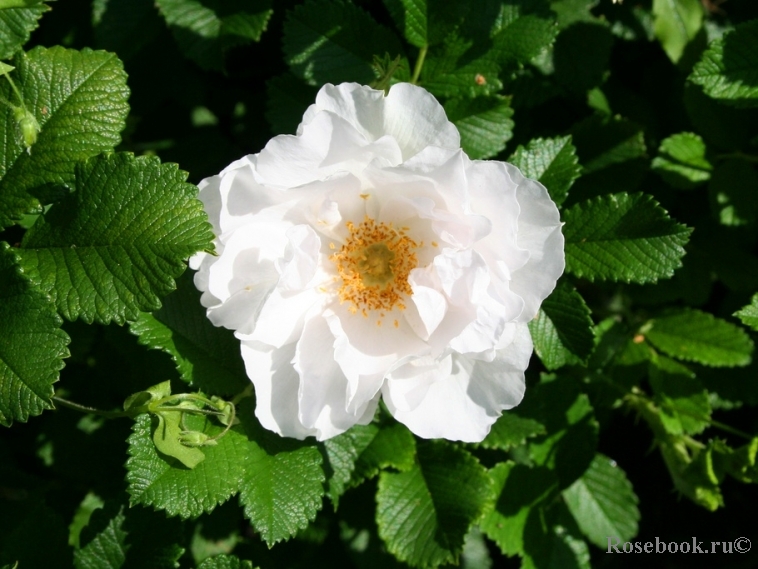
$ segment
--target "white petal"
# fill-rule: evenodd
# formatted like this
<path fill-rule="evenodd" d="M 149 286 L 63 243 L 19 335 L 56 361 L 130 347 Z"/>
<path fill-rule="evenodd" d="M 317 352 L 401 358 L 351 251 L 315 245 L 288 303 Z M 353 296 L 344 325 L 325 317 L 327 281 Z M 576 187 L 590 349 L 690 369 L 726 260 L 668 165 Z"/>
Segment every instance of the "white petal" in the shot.
<path fill-rule="evenodd" d="M 300 439 L 316 434 L 315 430 L 304 427 L 298 417 L 298 394 L 300 379 L 291 362 L 295 352 L 295 344 L 290 344 L 281 348 L 275 348 L 254 342 L 242 341 L 241 350 L 247 374 L 254 384 L 256 399 L 256 416 L 264 428 L 276 432 L 280 435 Z"/>
<path fill-rule="evenodd" d="M 312 122 L 313 118 L 320 112 L 326 111 L 334 114 L 344 119 L 354 126 L 367 140 L 374 140 L 384 134 L 382 126 L 383 120 L 384 92 L 354 83 L 343 83 L 339 85 L 326 84 L 319 91 L 316 97 L 316 102 L 306 110 L 302 122 L 298 128 L 298 134 L 302 133 L 305 127 Z"/>
<path fill-rule="evenodd" d="M 221 234 L 220 220 L 222 205 L 222 201 L 220 192 L 221 180 L 221 175 L 217 175 L 202 180 L 198 185 L 199 191 L 198 197 L 202 202 L 211 224 L 215 235 Z"/>
<path fill-rule="evenodd" d="M 276 264 L 278 270 L 281 274 L 278 285 L 283 291 L 300 291 L 306 288 L 314 278 L 317 272 L 321 242 L 317 234 L 309 225 L 297 225 L 287 230 L 286 236 L 288 240 L 284 255 Z"/>
<path fill-rule="evenodd" d="M 511 309 L 508 317 L 524 320 L 529 310 L 525 307 L 526 299 L 512 288 L 515 273 L 527 265 L 534 254 L 528 243 L 521 241 L 522 224 L 528 223 L 526 219 L 522 219 L 525 213 L 518 196 L 520 182 L 514 180 L 511 174 L 517 173 L 520 181 L 525 181 L 516 168 L 502 162 L 486 161 L 472 161 L 467 171 L 470 184 L 472 210 L 484 213 L 490 218 L 492 225 L 492 232 L 476 244 L 474 249 L 484 257 L 490 270 L 491 282 L 498 298 Z M 518 307 L 519 312 L 511 312 Z M 563 256 L 562 246 L 559 254 Z M 555 277 L 551 276 L 554 284 Z"/>
<path fill-rule="evenodd" d="M 528 322 L 536 315 L 541 303 L 554 289 L 558 278 L 562 275 L 565 268 L 564 239 L 561 230 L 560 216 L 556 205 L 549 197 L 547 190 L 538 182 L 524 178 L 515 167 L 508 165 L 512 177 L 519 182 L 517 195 L 521 211 L 518 224 L 519 228 L 517 239 L 518 246 L 529 251 L 530 255 L 528 262 L 521 268 L 513 272 L 510 288 L 524 299 L 525 304 L 524 311 L 518 319 L 522 322 Z"/>
<path fill-rule="evenodd" d="M 229 238 L 223 251 L 208 268 L 208 291 L 223 302 L 233 293 L 251 286 L 258 286 L 262 278 L 261 273 L 268 275 L 274 260 L 281 256 L 286 245 L 285 226 L 270 226 L 261 223 L 245 225 L 233 233 Z"/>
<path fill-rule="evenodd" d="M 444 295 L 439 291 L 440 286 L 432 266 L 421 269 L 414 269 L 411 273 L 408 280 L 413 292 L 411 299 L 416 310 L 406 311 L 405 318 L 421 339 L 428 340 L 446 316 L 447 310 L 447 301 Z"/>
<path fill-rule="evenodd" d="M 262 181 L 267 185 L 280 188 L 292 188 L 317 180 L 323 179 L 335 173 L 345 171 L 357 174 L 370 162 L 375 161 L 385 165 L 394 165 L 401 161 L 401 152 L 396 141 L 390 135 L 367 139 L 356 128 L 343 118 L 331 112 L 320 112 L 315 115 L 311 121 L 302 128 L 302 133 L 296 136 L 280 135 L 269 141 L 263 151 L 258 155 L 256 172 Z"/>
<path fill-rule="evenodd" d="M 263 305 L 271 292 L 276 281 L 276 271 L 271 267 L 269 271 L 259 271 L 256 276 L 260 277 L 260 282 L 235 292 L 222 303 L 208 308 L 207 313 L 208 318 L 215 326 L 224 327 L 237 332 L 238 337 L 251 333 L 255 326 L 256 320 Z"/>
<path fill-rule="evenodd" d="M 299 405 L 299 419 L 302 424 L 314 430 L 318 440 L 324 440 L 342 433 L 357 423 L 370 407 L 372 414 L 378 402 L 376 397 L 366 401 L 352 412 L 347 410 L 347 380 L 334 357 L 334 337 L 323 317 L 313 317 L 306 323 L 297 346 L 293 364 L 300 376 Z"/>
<path fill-rule="evenodd" d="M 334 339 L 334 358 L 347 380 L 347 409 L 352 412 L 362 407 L 366 402 L 375 398 L 388 371 L 408 354 L 402 350 L 425 349 L 424 345 L 416 339 L 405 324 L 401 323 L 398 311 L 391 312 L 385 315 L 383 327 L 376 326 L 374 318 L 370 320 L 350 313 L 342 307 L 332 307 L 323 313 Z M 398 321 L 397 329 L 393 324 L 394 319 Z"/>
<path fill-rule="evenodd" d="M 318 166 L 324 158 L 329 146 L 332 130 L 332 117 L 325 113 L 319 113 L 301 135 L 296 136 L 288 135 L 281 135 L 271 139 L 257 157 L 257 166 L 256 171 L 262 182 L 268 186 L 282 188 L 291 188 L 323 178 Z"/>
<path fill-rule="evenodd" d="M 385 100 L 385 108 L 383 125 L 384 131 L 394 137 L 400 146 L 405 161 L 428 146 L 437 146 L 449 148 L 460 148 L 460 136 L 456 127 L 449 121 L 441 104 L 425 89 L 406 83 L 399 83 L 392 86 Z"/>
<path fill-rule="evenodd" d="M 319 302 L 324 299 L 324 294 L 313 288 L 293 293 L 276 288 L 271 291 L 257 317 L 255 328 L 249 336 L 236 335 L 242 339 L 258 341 L 272 346 L 281 347 L 296 340 L 301 334 L 305 320 L 314 312 L 320 311 Z"/>
<path fill-rule="evenodd" d="M 440 358 L 427 357 L 414 358 L 393 370 L 389 376 L 383 390 L 384 400 L 392 414 L 398 419 L 398 414 L 409 414 L 422 404 L 426 397 L 431 386 L 440 381 L 444 381 L 451 376 L 453 358 L 449 354 Z"/>
<path fill-rule="evenodd" d="M 375 141 L 386 135 L 394 137 L 402 153 L 402 160 L 406 160 L 428 146 L 439 146 L 449 148 L 460 148 L 460 138 L 457 128 L 448 120 L 440 103 L 425 89 L 406 83 L 394 84 L 385 98 L 383 91 L 351 83 L 336 85 L 325 85 L 318 93 L 316 103 L 307 110 L 298 132 L 305 133 L 307 129 L 317 118 L 320 111 L 328 111 L 346 119 L 366 140 Z"/>
<path fill-rule="evenodd" d="M 388 408 L 395 418 L 417 435 L 424 438 L 442 438 L 467 442 L 480 442 L 488 433 L 491 426 L 503 411 L 519 404 L 524 394 L 524 371 L 531 355 L 532 345 L 526 324 L 514 324 L 513 342 L 499 351 L 492 363 L 456 355 L 448 356 L 453 360 L 451 373 L 445 374 L 446 365 L 443 360 L 439 363 L 438 374 L 425 370 L 422 381 L 415 380 L 410 391 L 405 383 L 409 379 L 391 377 L 385 384 L 383 395 Z M 427 390 L 421 401 L 413 407 L 414 400 L 407 394 L 418 396 L 424 386 Z"/>

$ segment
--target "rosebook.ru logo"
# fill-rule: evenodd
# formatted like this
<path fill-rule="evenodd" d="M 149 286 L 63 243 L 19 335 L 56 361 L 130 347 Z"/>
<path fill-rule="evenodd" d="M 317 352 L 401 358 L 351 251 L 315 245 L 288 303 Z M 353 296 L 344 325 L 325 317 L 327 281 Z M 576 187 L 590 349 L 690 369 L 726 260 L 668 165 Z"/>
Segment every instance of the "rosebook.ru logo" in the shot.
<path fill-rule="evenodd" d="M 607 536 L 607 553 L 745 553 L 751 550 L 751 541 L 747 538 L 741 537 L 731 541 L 709 541 L 699 540 L 694 536 L 691 541 L 677 542 L 673 541 L 669 542 L 663 541 L 656 537 L 654 542 L 631 541 L 623 542 L 616 536 Z"/>

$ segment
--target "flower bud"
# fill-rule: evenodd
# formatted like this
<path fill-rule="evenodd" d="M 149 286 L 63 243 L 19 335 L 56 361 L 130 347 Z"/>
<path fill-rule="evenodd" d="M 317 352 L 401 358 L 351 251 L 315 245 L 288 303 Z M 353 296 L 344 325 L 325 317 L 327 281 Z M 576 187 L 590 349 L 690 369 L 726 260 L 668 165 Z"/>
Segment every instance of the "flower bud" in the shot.
<path fill-rule="evenodd" d="M 179 440 L 182 445 L 191 447 L 212 446 L 217 445 L 217 441 L 210 438 L 207 434 L 196 431 L 182 431 L 179 437 Z"/>
<path fill-rule="evenodd" d="M 20 128 L 25 146 L 29 153 L 31 147 L 37 140 L 40 130 L 40 126 L 35 116 L 24 107 L 16 107 L 14 110 L 14 116 Z"/>

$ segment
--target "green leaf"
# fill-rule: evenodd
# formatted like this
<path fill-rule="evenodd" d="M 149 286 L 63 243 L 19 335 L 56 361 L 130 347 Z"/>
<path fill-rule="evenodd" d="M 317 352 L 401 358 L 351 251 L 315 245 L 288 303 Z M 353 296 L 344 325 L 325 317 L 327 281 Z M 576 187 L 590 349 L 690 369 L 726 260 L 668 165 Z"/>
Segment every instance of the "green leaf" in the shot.
<path fill-rule="evenodd" d="M 704 8 L 699 0 L 653 0 L 654 33 L 671 61 L 676 64 L 681 58 L 688 44 L 702 28 L 703 24 Z"/>
<path fill-rule="evenodd" d="M 503 66 L 513 67 L 517 65 L 523 65 L 529 62 L 552 44 L 558 33 L 558 29 L 549 11 L 540 9 L 541 2 L 533 2 L 534 13 L 527 13 L 530 3 L 519 3 L 503 5 L 502 19 L 496 23 L 496 27 L 493 31 L 493 50 L 499 63 Z"/>
<path fill-rule="evenodd" d="M 450 99 L 444 105 L 447 116 L 457 127 L 461 136 L 461 146 L 471 159 L 479 159 L 492 157 L 504 149 L 507 141 L 512 137 L 513 122 L 510 117 L 514 114 L 509 99 L 501 96 L 479 97 L 472 99 L 464 99 L 460 98 Z"/>
<path fill-rule="evenodd" d="M 164 27 L 164 23 L 156 12 L 154 0 L 99 0 L 93 7 L 93 22 L 95 47 L 109 51 L 116 52 L 123 61 L 129 60 L 154 39 Z"/>
<path fill-rule="evenodd" d="M 470 8 L 469 4 L 451 0 L 383 0 L 398 27 L 403 33 L 405 38 L 413 45 L 420 48 L 440 43 L 453 30 L 460 25 Z"/>
<path fill-rule="evenodd" d="M 392 57 L 403 54 L 400 42 L 394 34 L 374 21 L 367 13 L 353 4 L 342 0 L 311 0 L 288 12 L 284 27 L 283 47 L 286 61 L 293 73 L 311 85 L 318 86 L 329 82 L 337 84 L 348 80 L 368 84 L 376 78 L 372 67 L 374 55 L 383 56 L 386 52 Z"/>
<path fill-rule="evenodd" d="M 617 538 L 623 543 L 632 539 L 637 534 L 640 513 L 637 507 L 638 500 L 629 481 L 624 472 L 614 461 L 601 454 L 597 454 L 587 471 L 573 484 L 563 492 L 564 501 L 582 531 L 592 543 L 601 548 L 606 548 L 610 536 Z"/>
<path fill-rule="evenodd" d="M 244 561 L 233 555 L 218 555 L 204 560 L 198 567 L 198 569 L 253 569 L 252 561 Z"/>
<path fill-rule="evenodd" d="M 130 331 L 139 337 L 140 344 L 167 352 L 174 361 L 182 379 L 204 391 L 219 395 L 233 395 L 241 391 L 249 385 L 240 351 L 240 344 L 231 331 L 224 328 L 213 326 L 206 316 L 205 309 L 200 303 L 200 294 L 193 284 L 191 272 L 185 272 L 177 281 L 177 290 L 166 297 L 161 308 L 152 314 L 140 313 L 136 320 L 130 324 Z"/>
<path fill-rule="evenodd" d="M 723 443 L 719 445 L 713 444 L 709 444 L 709 450 L 713 449 L 727 455 L 726 457 L 718 457 L 717 462 L 720 469 L 737 479 L 743 482 L 758 482 L 758 468 L 756 463 L 756 459 L 758 454 L 758 437 L 754 437 L 746 444 L 734 450 L 730 449 Z M 725 452 L 724 447 L 728 448 Z"/>
<path fill-rule="evenodd" d="M 620 118 L 609 118 L 598 115 L 593 116 L 577 124 L 573 129 L 573 142 L 576 146 L 584 174 L 592 173 L 612 166 L 636 159 L 646 157 L 646 149 L 643 128 L 637 124 Z"/>
<path fill-rule="evenodd" d="M 545 426 L 546 433 L 528 441 L 529 456 L 536 467 L 546 468 L 555 480 L 559 489 L 568 487 L 585 472 L 595 455 L 597 446 L 598 426 L 593 409 L 586 394 L 579 392 L 575 385 L 567 381 L 554 380 L 541 383 L 528 390 L 520 411 L 526 415 L 533 416 Z"/>
<path fill-rule="evenodd" d="M 613 37 L 608 26 L 600 21 L 593 22 L 577 22 L 560 32 L 555 42 L 554 51 L 555 78 L 557 82 L 573 93 L 584 96 L 586 92 L 602 83 L 608 71 L 609 63 L 613 41 Z"/>
<path fill-rule="evenodd" d="M 525 465 L 509 462 L 497 464 L 489 473 L 497 499 L 492 508 L 487 510 L 479 522 L 482 530 L 490 539 L 494 541 L 506 556 L 523 555 L 524 547 L 524 531 L 530 511 L 558 495 L 556 478 L 548 468 L 542 467 L 531 468 Z"/>
<path fill-rule="evenodd" d="M 590 11 L 598 4 L 600 0 L 551 0 L 550 4 L 550 8 L 556 13 L 559 26 L 565 28 L 576 22 L 592 22 L 597 20 Z"/>
<path fill-rule="evenodd" d="M 685 190 L 695 188 L 699 184 L 708 180 L 711 176 L 712 166 L 706 157 L 706 146 L 703 140 L 698 134 L 683 132 L 671 136 L 663 140 L 658 150 L 658 156 L 652 161 L 652 167 L 667 183 L 676 188 Z"/>
<path fill-rule="evenodd" d="M 127 102 L 129 92 L 121 62 L 114 54 L 86 49 L 78 51 L 55 47 L 49 49 L 38 47 L 25 54 L 21 52 L 14 60 L 13 78 L 21 93 L 28 111 L 32 113 L 41 127 L 36 144 L 27 152 L 15 120 L 13 109 L 3 106 L 0 110 L 0 130 L 5 133 L 0 145 L 0 228 L 6 227 L 25 213 L 39 208 L 39 201 L 27 193 L 37 187 L 51 185 L 72 185 L 75 177 L 75 165 L 80 161 L 112 148 L 120 142 L 120 134 L 129 108 Z M 18 104 L 8 82 L 4 79 L 0 84 L 0 97 Z"/>
<path fill-rule="evenodd" d="M 152 440 L 157 451 L 167 457 L 176 459 L 189 469 L 193 469 L 205 459 L 205 454 L 198 448 L 183 444 L 182 438 L 183 430 L 181 423 L 181 417 L 179 412 L 158 413 L 151 418 L 154 424 Z"/>
<path fill-rule="evenodd" d="M 570 136 L 549 139 L 537 138 L 532 140 L 525 146 L 519 146 L 508 161 L 517 166 L 526 177 L 537 180 L 547 188 L 552 199 L 559 205 L 563 203 L 573 183 L 581 174 L 581 168 L 578 164 L 578 158 Z"/>
<path fill-rule="evenodd" d="M 675 269 L 681 266 L 681 258 L 685 252 L 683 247 L 692 229 L 673 221 L 650 195 L 640 193 L 632 194 L 621 193 L 599 197 L 574 206 L 564 212 L 565 226 L 564 230 L 567 271 L 590 280 L 605 280 L 644 283 L 671 277 Z"/>
<path fill-rule="evenodd" d="M 528 325 L 535 347 L 536 352 L 548 370 L 553 370 L 568 364 L 585 363 L 594 348 L 594 340 L 593 323 L 590 316 L 590 311 L 580 294 L 570 285 L 564 282 L 558 286 L 542 304 L 537 315 Z"/>
<path fill-rule="evenodd" d="M 403 425 L 399 423 L 381 428 L 369 445 L 361 452 L 356 461 L 350 484 L 355 487 L 365 480 L 375 477 L 382 469 L 393 468 L 402 471 L 406 471 L 414 467 L 416 455 L 416 440 L 410 431 Z"/>
<path fill-rule="evenodd" d="M 389 551 L 400 560 L 415 566 L 434 566 L 447 562 L 456 563 L 463 547 L 465 536 L 472 524 L 481 514 L 491 495 L 491 483 L 486 471 L 473 456 L 464 450 L 442 442 L 423 442 L 418 445 L 418 462 L 410 471 L 398 473 L 384 472 L 380 475 L 377 494 L 377 522 L 379 534 L 385 542 Z"/>
<path fill-rule="evenodd" d="M 83 545 L 74 552 L 74 568 L 79 569 L 120 569 L 125 563 L 127 550 L 126 541 L 127 533 L 123 528 L 125 518 L 123 507 L 111 502 L 106 509 L 99 509 L 91 515 L 89 524 L 83 530 L 80 538 Z"/>
<path fill-rule="evenodd" d="M 758 62 L 756 56 L 758 52 L 758 20 L 753 20 L 734 27 L 734 31 L 712 42 L 703 54 L 701 59 L 695 66 L 689 77 L 690 81 L 703 87 L 704 92 L 710 97 L 733 105 L 753 107 L 758 106 Z"/>
<path fill-rule="evenodd" d="M 218 505 L 226 501 L 239 490 L 249 455 L 249 444 L 239 428 L 233 428 L 217 441 L 218 445 L 190 449 L 204 454 L 205 459 L 191 469 L 158 452 L 153 441 L 151 419 L 147 413 L 137 416 L 128 440 L 127 489 L 133 504 L 141 504 L 165 511 L 168 515 L 186 518 L 194 518 L 205 512 L 210 512 Z M 223 427 L 195 416 L 187 419 L 202 420 L 201 431 L 213 437 L 223 431 Z"/>
<path fill-rule="evenodd" d="M 742 226 L 754 223 L 758 215 L 758 173 L 753 166 L 744 160 L 738 159 L 730 159 L 719 163 L 712 175 L 708 188 L 711 208 L 712 212 L 722 225 L 731 226 Z"/>
<path fill-rule="evenodd" d="M 182 527 L 176 520 L 168 520 L 161 514 L 137 507 L 129 508 L 116 501 L 108 501 L 103 508 L 96 510 L 81 535 L 82 546 L 74 553 L 74 568 L 79 569 L 136 569 L 149 567 L 153 569 L 172 569 L 178 566 L 178 560 L 185 550 L 178 544 L 182 539 Z"/>
<path fill-rule="evenodd" d="M 477 41 L 454 32 L 448 36 L 443 44 L 430 48 L 422 71 L 420 84 L 437 97 L 474 97 L 494 95 L 502 89 L 502 82 L 499 78 L 501 68 L 497 61 L 497 54 L 492 50 L 482 52 L 477 49 Z"/>
<path fill-rule="evenodd" d="M 39 18 L 50 9 L 45 3 L 23 2 L 17 7 L 7 8 L 0 10 L 0 59 L 8 59 L 28 41 L 32 31 L 37 28 Z"/>
<path fill-rule="evenodd" d="M 528 438 L 543 434 L 545 434 L 545 426 L 541 423 L 533 418 L 519 416 L 518 407 L 502 414 L 493 425 L 488 435 L 479 445 L 484 448 L 508 450 L 513 447 L 523 444 Z"/>
<path fill-rule="evenodd" d="M 753 347 L 753 342 L 741 328 L 708 313 L 693 309 L 682 309 L 654 319 L 643 330 L 643 334 L 653 345 L 670 356 L 687 361 L 697 362 L 707 366 L 722 367 L 744 366 L 750 364 Z"/>
<path fill-rule="evenodd" d="M 156 402 L 161 399 L 171 395 L 171 381 L 167 380 L 158 384 L 151 386 L 144 390 L 129 395 L 124 402 L 123 407 L 125 411 L 136 414 L 142 412 L 146 412 L 148 409 L 147 405 L 151 402 Z"/>
<path fill-rule="evenodd" d="M 645 127 L 618 117 L 596 113 L 590 117 L 574 125 L 570 130 L 582 169 L 582 175 L 575 183 L 569 201 L 574 202 L 599 195 L 605 195 L 612 191 L 616 193 L 635 191 L 642 183 L 650 168 L 650 162 L 647 155 L 645 141 Z"/>
<path fill-rule="evenodd" d="M 697 434 L 703 431 L 709 424 L 711 409 L 708 393 L 700 382 L 690 370 L 681 364 L 662 356 L 658 356 L 649 364 L 649 381 L 655 395 L 655 401 L 660 409 L 660 419 L 667 432 L 673 435 L 692 434 Z"/>
<path fill-rule="evenodd" d="M 321 454 L 315 445 L 281 437 L 262 428 L 254 417 L 253 403 L 248 397 L 240 404 L 239 415 L 250 442 L 246 452 L 247 458 L 244 477 L 241 484 L 240 501 L 253 526 L 269 547 L 282 540 L 288 539 L 307 526 L 315 517 L 317 512 L 322 506 L 325 479 Z"/>
<path fill-rule="evenodd" d="M 744 325 L 748 326 L 758 332 L 758 292 L 751 298 L 751 303 L 733 314 L 733 315 L 737 317 L 742 321 Z"/>
<path fill-rule="evenodd" d="M 590 553 L 588 547 L 571 515 L 564 504 L 558 502 L 544 512 L 544 508 L 534 509 L 529 512 L 524 529 L 524 559 L 521 565 L 522 569 L 540 569 L 550 567 L 565 569 L 590 569 Z"/>
<path fill-rule="evenodd" d="M 499 77 L 504 69 L 522 66 L 548 47 L 555 37 L 557 31 L 546 2 L 482 2 L 472 9 L 463 24 L 445 37 L 444 42 L 431 48 L 427 54 L 421 76 L 423 86 L 436 95 L 447 97 L 475 97 L 485 95 L 494 95 L 503 87 Z"/>
<path fill-rule="evenodd" d="M 273 12 L 271 0 L 200 1 L 196 0 L 156 0 L 156 4 L 172 32 L 177 43 L 184 54 L 205 69 L 223 69 L 225 53 L 233 47 L 259 41 Z"/>
<path fill-rule="evenodd" d="M 94 511 L 104 506 L 104 501 L 94 492 L 90 491 L 85 496 L 77 508 L 69 525 L 69 545 L 72 545 L 77 551 L 80 547 L 80 542 L 81 532 L 88 523 Z"/>
<path fill-rule="evenodd" d="M 346 490 L 356 467 L 358 459 L 375 439 L 380 430 L 377 426 L 370 424 L 368 425 L 357 425 L 340 435 L 327 440 L 323 444 L 326 459 L 325 463 L 328 481 L 328 494 L 336 510 L 340 497 Z"/>
<path fill-rule="evenodd" d="M 62 320 L 57 316 L 51 301 L 30 286 L 21 273 L 16 256 L 7 244 L 0 242 L 0 425 L 9 426 L 15 420 L 25 422 L 31 416 L 40 414 L 43 410 L 52 408 L 53 385 L 58 379 L 59 371 L 64 365 L 62 359 L 69 356 L 68 348 L 69 337 L 61 328 Z"/>
<path fill-rule="evenodd" d="M 173 164 L 161 164 L 156 157 L 135 157 L 126 153 L 96 157 L 78 165 L 76 169 L 76 191 L 58 203 L 31 228 L 22 241 L 22 265 L 27 273 L 40 281 L 39 288 L 52 297 L 60 313 L 70 320 L 81 318 L 87 322 L 101 322 L 134 320 L 140 310 L 154 310 L 160 307 L 159 298 L 175 288 L 174 280 L 187 268 L 183 260 L 198 250 L 210 248 L 213 236 L 195 186 L 185 182 L 186 175 Z"/>

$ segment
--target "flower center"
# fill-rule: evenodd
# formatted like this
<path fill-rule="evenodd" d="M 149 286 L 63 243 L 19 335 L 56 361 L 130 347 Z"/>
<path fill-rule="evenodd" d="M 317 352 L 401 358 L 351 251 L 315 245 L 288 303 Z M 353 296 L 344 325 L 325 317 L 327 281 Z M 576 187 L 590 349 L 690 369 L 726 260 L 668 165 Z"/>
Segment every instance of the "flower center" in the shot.
<path fill-rule="evenodd" d="M 369 310 L 389 311 L 396 307 L 402 310 L 406 308 L 402 301 L 412 293 L 408 280 L 409 272 L 419 264 L 414 250 L 420 246 L 406 234 L 407 228 L 395 229 L 392 223 L 377 222 L 373 219 L 366 216 L 361 224 L 356 226 L 353 222 L 347 222 L 349 235 L 339 252 L 331 255 L 330 259 L 336 264 L 338 273 L 337 279 L 342 281 L 338 292 L 341 303 L 348 302 L 352 304 L 349 309 L 353 314 L 359 311 L 367 317 Z"/>

